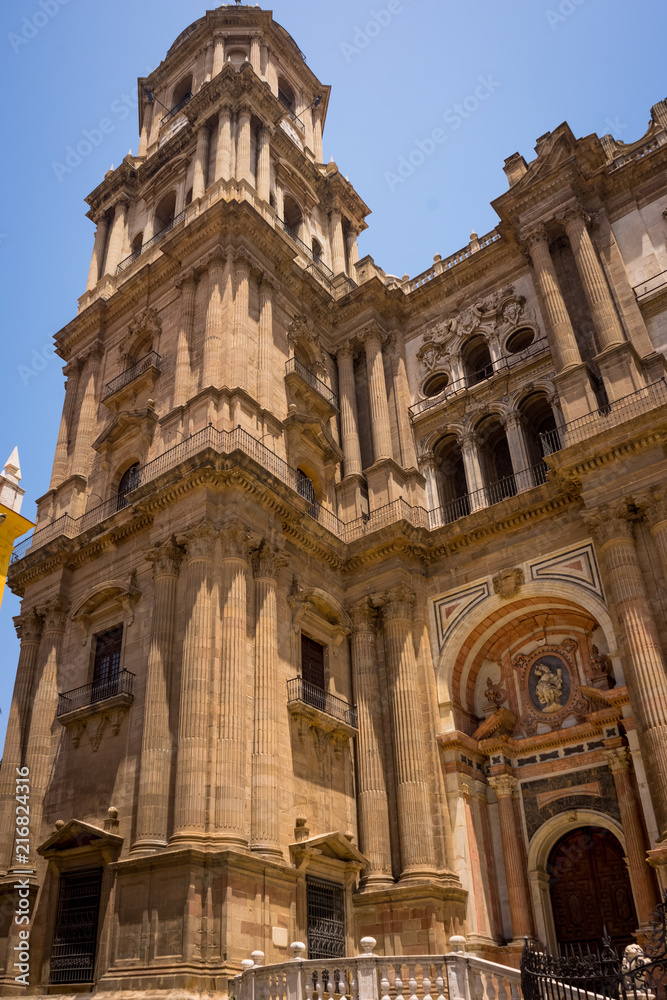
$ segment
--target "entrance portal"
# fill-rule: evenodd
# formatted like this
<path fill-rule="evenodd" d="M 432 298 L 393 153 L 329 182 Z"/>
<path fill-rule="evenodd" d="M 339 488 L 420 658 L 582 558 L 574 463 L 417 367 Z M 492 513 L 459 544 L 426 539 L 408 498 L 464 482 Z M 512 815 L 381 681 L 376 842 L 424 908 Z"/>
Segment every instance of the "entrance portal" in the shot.
<path fill-rule="evenodd" d="M 548 864 L 555 928 L 559 944 L 579 944 L 600 947 L 605 927 L 619 953 L 627 945 L 635 942 L 632 933 L 638 926 L 630 882 L 621 844 L 608 830 L 597 827 L 576 828 L 560 840 L 551 851 Z"/>

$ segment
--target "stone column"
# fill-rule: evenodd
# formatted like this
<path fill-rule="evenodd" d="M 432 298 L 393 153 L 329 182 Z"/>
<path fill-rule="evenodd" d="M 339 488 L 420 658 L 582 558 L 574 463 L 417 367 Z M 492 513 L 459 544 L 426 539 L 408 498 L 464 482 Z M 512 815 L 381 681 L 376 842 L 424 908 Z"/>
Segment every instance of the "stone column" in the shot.
<path fill-rule="evenodd" d="M 215 47 L 215 43 L 214 39 L 209 39 L 206 45 L 205 64 L 204 82 L 207 83 L 211 81 L 213 74 L 214 53 Z"/>
<path fill-rule="evenodd" d="M 347 254 L 349 265 L 349 270 L 350 276 L 354 276 L 354 265 L 359 261 L 359 255 L 356 232 L 350 230 L 347 237 Z"/>
<path fill-rule="evenodd" d="M 487 507 L 487 502 L 484 489 L 484 481 L 477 439 L 474 431 L 467 431 L 462 437 L 460 442 L 470 500 L 470 507 L 471 511 Z"/>
<path fill-rule="evenodd" d="M 349 343 L 339 349 L 337 356 L 340 403 L 341 443 L 345 458 L 345 475 L 360 474 L 362 470 L 362 463 L 358 425 L 358 418 L 354 369 L 354 354 Z"/>
<path fill-rule="evenodd" d="M 270 195 L 270 148 L 271 130 L 265 126 L 259 131 L 259 149 L 258 166 L 257 191 L 259 198 L 268 204 Z"/>
<path fill-rule="evenodd" d="M 154 113 L 154 104 L 146 102 L 143 108 L 143 115 L 138 154 L 138 158 L 146 158 L 149 145 Z"/>
<path fill-rule="evenodd" d="M 247 389 L 247 366 L 246 362 L 247 342 L 247 331 L 249 315 L 249 293 L 251 266 L 250 261 L 243 251 L 239 251 L 234 260 L 235 282 L 234 313 L 234 324 L 231 372 L 231 388 L 241 387 Z"/>
<path fill-rule="evenodd" d="M 253 70 L 259 78 L 261 75 L 261 36 L 258 34 L 252 34 L 250 41 L 250 60 Z"/>
<path fill-rule="evenodd" d="M 393 348 L 393 372 L 397 417 L 402 457 L 403 468 L 407 470 L 418 468 L 417 458 L 413 432 L 409 412 L 411 400 L 406 367 L 405 351 L 403 343 L 396 339 Z"/>
<path fill-rule="evenodd" d="M 82 359 L 82 375 L 80 380 L 83 390 L 83 395 L 79 407 L 79 415 L 74 435 L 74 447 L 70 474 L 87 477 L 92 461 L 91 449 L 97 422 L 98 399 L 97 394 L 97 382 L 100 360 L 100 352 L 95 349 Z"/>
<path fill-rule="evenodd" d="M 69 443 L 80 376 L 80 367 L 76 361 L 67 365 L 63 370 L 67 377 L 65 385 L 65 398 L 57 442 L 56 450 L 49 489 L 56 489 L 67 478 L 68 468 Z"/>
<path fill-rule="evenodd" d="M 107 216 L 103 214 L 97 221 L 94 245 L 87 283 L 86 291 L 92 291 L 104 274 L 104 257 L 109 225 Z"/>
<path fill-rule="evenodd" d="M 107 253 L 104 274 L 114 276 L 121 261 L 127 235 L 127 213 L 130 206 L 126 200 L 120 199 L 116 204 Z"/>
<path fill-rule="evenodd" d="M 226 257 L 222 249 L 217 246 L 207 258 L 208 276 L 208 303 L 205 321 L 201 388 L 206 388 L 211 386 L 219 388 L 221 363 L 223 348 L 223 323 L 224 319 L 223 302 L 223 284 Z"/>
<path fill-rule="evenodd" d="M 313 151 L 315 155 L 315 159 L 317 163 L 323 163 L 323 134 L 322 115 L 320 109 L 313 109 L 313 125 L 314 147 Z"/>
<path fill-rule="evenodd" d="M 207 806 L 209 743 L 209 690 L 213 657 L 212 644 L 212 572 L 216 533 L 212 524 L 205 520 L 179 541 L 187 547 L 187 566 L 185 599 L 187 622 L 183 644 L 179 712 L 174 814 L 174 828 L 172 842 L 181 843 L 201 842 L 205 836 Z"/>
<path fill-rule="evenodd" d="M 625 675 L 649 789 L 661 841 L 667 840 L 667 677 L 656 624 L 651 609 L 639 562 L 631 523 L 626 505 L 614 507 L 604 506 L 586 519 L 603 559 L 603 579 L 620 625 L 626 654 L 624 659 Z"/>
<path fill-rule="evenodd" d="M 255 682 L 252 774 L 251 850 L 274 860 L 282 860 L 279 825 L 280 787 L 279 713 L 284 706 L 279 697 L 278 627 L 277 616 L 277 584 L 280 568 L 287 563 L 272 547 L 265 543 L 252 554 L 255 585 L 256 628 L 255 633 Z"/>
<path fill-rule="evenodd" d="M 562 221 L 571 246 L 595 327 L 601 352 L 610 347 L 625 341 L 623 330 L 605 275 L 587 227 L 587 217 L 580 208 L 575 208 L 565 214 Z"/>
<path fill-rule="evenodd" d="M 22 767 L 31 707 L 31 699 L 37 655 L 44 621 L 33 607 L 13 619 L 21 645 L 15 684 L 8 721 L 0 774 L 0 875 L 6 874 L 15 865 L 13 856 L 15 819 L 15 804 L 17 769 Z"/>
<path fill-rule="evenodd" d="M 663 487 L 653 487 L 646 496 L 633 497 L 637 506 L 641 509 L 650 527 L 650 533 L 655 542 L 656 547 L 661 563 L 665 580 L 667 583 L 667 489 Z"/>
<path fill-rule="evenodd" d="M 170 696 L 178 577 L 184 550 L 171 539 L 147 553 L 147 558 L 153 565 L 154 584 L 151 641 L 148 655 L 137 814 L 136 837 L 132 851 L 153 851 L 167 844 L 173 742 L 170 725 Z"/>
<path fill-rule="evenodd" d="M 638 792 L 632 781 L 630 772 L 631 760 L 628 748 L 622 746 L 604 752 L 604 756 L 613 774 L 625 838 L 628 869 L 633 889 L 640 926 L 645 926 L 649 923 L 651 915 L 659 902 L 653 875 L 646 859 L 647 843 L 643 824 L 638 805 Z"/>
<path fill-rule="evenodd" d="M 382 739 L 384 729 L 378 680 L 376 639 L 377 615 L 369 600 L 364 599 L 348 609 L 353 625 L 350 643 L 354 696 L 357 704 L 359 731 L 357 746 L 358 789 L 357 793 L 360 831 L 360 849 L 370 863 L 362 876 L 362 886 L 370 890 L 385 888 L 393 884 L 389 816 Z"/>
<path fill-rule="evenodd" d="M 516 821 L 516 813 L 513 800 L 519 789 L 519 782 L 509 774 L 488 778 L 489 785 L 494 789 L 498 803 L 500 832 L 514 942 L 521 943 L 524 937 L 534 938 L 534 926 L 527 877 L 521 845 L 522 832 Z"/>
<path fill-rule="evenodd" d="M 271 410 L 273 405 L 272 390 L 272 363 L 274 356 L 273 329 L 273 297 L 279 286 L 269 274 L 264 273 L 260 284 L 259 295 L 260 314 L 259 319 L 258 381 L 258 400 L 261 407 L 266 410 Z"/>
<path fill-rule="evenodd" d="M 528 471 L 531 465 L 525 441 L 523 417 L 520 412 L 511 412 L 504 421 L 504 426 L 512 463 L 516 484 L 517 491 L 523 491 L 532 488 L 534 484 L 532 474 Z"/>
<path fill-rule="evenodd" d="M 221 32 L 215 32 L 214 37 L 215 44 L 212 75 L 214 79 L 223 69 L 225 60 L 225 46 L 226 36 Z"/>
<path fill-rule="evenodd" d="M 194 329 L 196 289 L 196 278 L 194 270 L 190 270 L 176 282 L 176 286 L 179 290 L 181 295 L 181 304 L 175 367 L 174 399 L 172 404 L 176 407 L 183 406 L 187 401 L 191 392 L 191 349 L 193 341 Z"/>
<path fill-rule="evenodd" d="M 399 586 L 386 595 L 383 610 L 385 649 L 388 675 L 389 697 L 396 781 L 396 802 L 401 854 L 401 880 L 435 876 L 435 852 L 426 769 L 421 703 L 412 629 L 416 597 L 408 587 Z"/>
<path fill-rule="evenodd" d="M 220 613 L 222 630 L 220 674 L 221 702 L 217 720 L 217 741 L 215 789 L 215 837 L 217 841 L 244 847 L 248 842 L 248 826 L 245 813 L 245 805 L 247 782 L 247 732 L 248 724 L 246 680 L 248 672 L 248 657 L 246 641 L 246 581 L 248 565 L 248 535 L 241 524 L 234 522 L 224 528 L 220 535 L 222 543 L 222 584 Z"/>
<path fill-rule="evenodd" d="M 31 791 L 30 797 L 31 817 L 30 856 L 34 868 L 37 862 L 36 848 L 43 840 L 43 823 L 44 801 L 47 792 L 49 775 L 53 761 L 54 743 L 53 734 L 58 702 L 58 666 L 61 656 L 62 641 L 66 626 L 69 607 L 61 598 L 57 597 L 37 610 L 44 621 L 41 643 L 39 649 L 39 661 L 42 665 L 34 686 L 32 696 L 32 712 L 29 735 L 25 751 L 25 766 L 29 767 Z"/>
<path fill-rule="evenodd" d="M 193 201 L 203 197 L 206 191 L 210 140 L 210 131 L 207 125 L 202 125 L 199 129 L 197 135 L 197 144 L 195 156 L 193 186 Z"/>
<path fill-rule="evenodd" d="M 388 403 L 385 378 L 381 336 L 378 330 L 374 328 L 367 332 L 362 338 L 365 348 L 367 365 L 371 420 L 371 429 L 375 462 L 393 457 Z"/>
<path fill-rule="evenodd" d="M 426 480 L 426 494 L 429 511 L 439 510 L 444 505 L 440 489 L 440 470 L 434 454 L 430 451 L 420 462 L 420 469 Z"/>
<path fill-rule="evenodd" d="M 231 180 L 231 156 L 232 146 L 231 123 L 231 112 L 229 108 L 225 108 L 220 111 L 219 120 L 218 142 L 216 154 L 216 161 L 215 180 L 217 181 L 221 179 L 227 181 Z"/>
<path fill-rule="evenodd" d="M 251 165 L 250 161 L 251 153 L 251 112 L 247 109 L 243 109 L 239 112 L 238 119 L 238 131 L 236 165 L 236 179 L 239 183 L 245 181 L 248 185 L 252 185 Z"/>
<path fill-rule="evenodd" d="M 549 248 L 545 227 L 540 226 L 528 236 L 526 242 L 533 265 L 536 283 L 545 314 L 549 343 L 559 372 L 581 363 L 581 357 L 570 318 L 558 281 Z"/>
<path fill-rule="evenodd" d="M 336 211 L 331 213 L 331 241 L 332 267 L 335 276 L 346 272 L 345 253 L 345 247 L 341 212 Z"/>

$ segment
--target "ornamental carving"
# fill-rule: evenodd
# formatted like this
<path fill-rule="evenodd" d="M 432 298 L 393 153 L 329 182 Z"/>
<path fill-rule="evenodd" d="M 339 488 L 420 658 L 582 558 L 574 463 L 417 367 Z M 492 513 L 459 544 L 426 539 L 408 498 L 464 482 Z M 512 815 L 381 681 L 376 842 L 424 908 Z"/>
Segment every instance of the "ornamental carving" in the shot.
<path fill-rule="evenodd" d="M 607 763 L 613 773 L 629 771 L 631 762 L 631 758 L 629 748 L 625 746 L 622 746 L 603 751 L 603 756 Z"/>
<path fill-rule="evenodd" d="M 38 613 L 44 618 L 44 632 L 64 633 L 69 609 L 69 605 L 59 597 L 53 600 L 42 607 L 38 609 Z"/>
<path fill-rule="evenodd" d="M 542 645 L 527 655 L 521 654 L 512 661 L 514 669 L 520 671 L 520 686 L 522 694 L 523 710 L 521 725 L 525 735 L 533 735 L 540 724 L 552 730 L 559 729 L 563 722 L 570 714 L 579 720 L 591 711 L 591 698 L 594 702 L 598 693 L 589 688 L 582 691 L 577 682 L 577 672 L 573 656 L 578 644 L 572 639 L 567 639 L 559 645 Z"/>
<path fill-rule="evenodd" d="M 524 571 L 520 568 L 502 570 L 492 581 L 495 594 L 504 599 L 511 599 L 517 596 L 525 583 Z"/>
<path fill-rule="evenodd" d="M 369 598 L 365 598 L 360 601 L 346 608 L 353 626 L 353 633 L 375 633 L 377 626 L 377 611 Z"/>
<path fill-rule="evenodd" d="M 286 556 L 280 551 L 271 546 L 268 542 L 263 541 L 259 548 L 255 549 L 252 554 L 252 561 L 253 571 L 255 579 L 264 579 L 277 581 L 281 569 L 285 567 L 288 563 Z"/>
<path fill-rule="evenodd" d="M 151 339 L 154 346 L 158 340 L 162 331 L 162 323 L 156 310 L 150 307 L 142 310 L 129 325 L 128 330 L 129 336 L 124 344 L 120 346 L 121 354 L 125 352 L 127 342 L 139 339 Z"/>
<path fill-rule="evenodd" d="M 214 548 L 217 535 L 214 525 L 207 518 L 193 528 L 185 535 L 178 538 L 178 544 L 186 549 L 188 561 L 199 560 L 213 560 Z"/>
<path fill-rule="evenodd" d="M 41 637 L 43 626 L 43 620 L 34 607 L 13 618 L 15 628 L 17 636 L 21 643 L 39 643 Z"/>
<path fill-rule="evenodd" d="M 504 774 L 488 778 L 488 783 L 495 792 L 498 798 L 511 797 L 518 793 L 520 785 L 517 779 L 511 775 Z"/>
<path fill-rule="evenodd" d="M 598 545 L 602 546 L 616 540 L 633 539 L 633 529 L 632 518 L 628 510 L 627 503 L 624 501 L 615 505 L 604 505 L 596 511 L 591 513 L 584 518 L 586 524 Z"/>
<path fill-rule="evenodd" d="M 148 551 L 145 557 L 153 566 L 153 573 L 154 579 L 167 576 L 177 577 L 185 554 L 184 549 L 177 544 L 176 540 L 173 536 L 170 540 L 164 542 Z"/>
<path fill-rule="evenodd" d="M 384 594 L 382 612 L 385 623 L 393 621 L 405 620 L 412 622 L 414 615 L 414 610 L 416 602 L 416 595 L 407 585 L 401 585 Z"/>
<path fill-rule="evenodd" d="M 663 487 L 654 486 L 647 493 L 640 496 L 633 496 L 634 503 L 639 512 L 644 515 L 651 529 L 655 529 L 660 525 L 667 521 L 667 490 Z"/>
<path fill-rule="evenodd" d="M 251 540 L 250 534 L 247 528 L 238 520 L 234 520 L 225 525 L 220 532 L 220 537 L 222 544 L 222 554 L 223 560 L 228 559 L 234 559 L 243 561 L 247 561 L 249 557 L 249 551 Z"/>

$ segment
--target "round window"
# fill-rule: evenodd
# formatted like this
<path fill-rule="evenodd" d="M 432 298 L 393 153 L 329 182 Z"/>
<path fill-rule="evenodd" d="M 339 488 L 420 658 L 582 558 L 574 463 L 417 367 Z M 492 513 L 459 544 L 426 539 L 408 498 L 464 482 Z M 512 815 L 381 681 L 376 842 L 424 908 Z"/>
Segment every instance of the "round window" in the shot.
<path fill-rule="evenodd" d="M 424 395 L 429 398 L 434 397 L 442 393 L 449 383 L 449 376 L 444 373 L 439 373 L 429 378 L 424 385 L 423 390 Z"/>
<path fill-rule="evenodd" d="M 509 353 L 514 354 L 520 353 L 530 347 L 533 343 L 535 339 L 535 335 L 533 330 L 526 328 L 517 331 L 508 338 L 506 345 L 506 349 Z"/>

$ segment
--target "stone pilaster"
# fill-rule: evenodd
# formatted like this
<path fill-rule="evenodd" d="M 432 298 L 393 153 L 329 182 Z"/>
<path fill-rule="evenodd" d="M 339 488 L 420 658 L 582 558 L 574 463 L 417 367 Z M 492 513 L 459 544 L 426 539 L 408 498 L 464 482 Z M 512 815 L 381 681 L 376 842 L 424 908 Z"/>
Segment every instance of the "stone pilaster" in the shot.
<path fill-rule="evenodd" d="M 247 109 L 242 109 L 238 116 L 237 139 L 236 172 L 236 180 L 243 183 L 252 184 L 251 165 L 250 161 L 251 155 L 251 112 Z"/>
<path fill-rule="evenodd" d="M 604 752 L 604 756 L 613 774 L 626 844 L 627 862 L 639 920 L 641 926 L 646 926 L 658 902 L 655 880 L 646 859 L 647 844 L 645 832 L 639 809 L 639 796 L 630 774 L 631 762 L 629 750 L 622 746 Z"/>
<path fill-rule="evenodd" d="M 223 323 L 224 319 L 223 300 L 223 286 L 226 257 L 221 247 L 217 247 L 212 251 L 207 260 L 208 272 L 208 303 L 205 320 L 201 388 L 220 387 L 220 371 L 223 352 Z"/>
<path fill-rule="evenodd" d="M 471 511 L 486 507 L 487 503 L 484 488 L 484 480 L 477 438 L 474 431 L 468 430 L 462 437 L 460 443 L 468 490 L 470 497 L 470 507 Z"/>
<path fill-rule="evenodd" d="M 255 685 L 252 772 L 251 849 L 265 857 L 281 860 L 279 821 L 280 771 L 279 732 L 279 711 L 283 706 L 279 699 L 278 625 L 277 618 L 277 581 L 281 567 L 286 564 L 286 560 L 266 542 L 252 554 L 252 563 L 254 572 L 256 617 L 255 640 Z"/>
<path fill-rule="evenodd" d="M 426 775 L 426 766 L 420 694 L 412 628 L 416 597 L 408 587 L 399 586 L 385 596 L 383 610 L 385 649 L 387 663 L 392 736 L 396 779 L 396 797 L 401 853 L 401 881 L 428 878 L 436 876 L 435 848 Z"/>
<path fill-rule="evenodd" d="M 337 354 L 340 405 L 341 443 L 345 458 L 344 472 L 346 476 L 361 473 L 362 469 L 362 462 L 359 436 L 357 404 L 354 371 L 354 357 L 351 345 L 347 344 L 340 348 Z"/>
<path fill-rule="evenodd" d="M 14 691 L 8 721 L 0 774 L 0 875 L 6 874 L 13 866 L 13 833 L 15 826 L 15 786 L 17 769 L 23 766 L 24 754 L 31 707 L 31 696 L 38 650 L 44 621 L 33 607 L 13 619 L 21 644 Z"/>
<path fill-rule="evenodd" d="M 519 789 L 519 782 L 509 774 L 489 778 L 489 784 L 494 790 L 497 797 L 501 840 L 514 942 L 521 943 L 524 937 L 534 937 L 534 926 L 527 879 L 521 843 L 522 832 L 518 826 L 515 808 L 513 800 Z"/>
<path fill-rule="evenodd" d="M 143 106 L 143 114 L 138 153 L 138 158 L 144 159 L 147 155 L 150 142 L 151 131 L 153 123 L 154 104 L 145 100 Z"/>
<path fill-rule="evenodd" d="M 191 350 L 193 342 L 195 314 L 196 282 L 195 272 L 191 270 L 175 283 L 181 294 L 181 303 L 175 366 L 174 396 L 173 403 L 174 407 L 183 406 L 191 396 Z"/>
<path fill-rule="evenodd" d="M 202 198 L 206 190 L 210 140 L 210 131 L 207 125 L 202 125 L 197 132 L 197 143 L 195 157 L 193 184 L 193 201 Z"/>
<path fill-rule="evenodd" d="M 257 76 L 261 76 L 261 35 L 256 33 L 251 35 L 250 44 L 250 60 L 253 70 Z"/>
<path fill-rule="evenodd" d="M 357 795 L 360 831 L 360 849 L 370 862 L 362 875 L 362 886 L 367 889 L 378 889 L 393 885 L 390 830 L 383 747 L 381 737 L 384 730 L 378 681 L 376 640 L 377 614 L 367 598 L 347 609 L 353 625 L 350 641 L 354 695 L 358 712 L 359 733 L 357 747 L 358 788 Z"/>
<path fill-rule="evenodd" d="M 234 304 L 234 325 L 232 351 L 231 380 L 231 388 L 241 387 L 247 389 L 247 331 L 249 316 L 249 303 L 251 264 L 245 252 L 239 251 L 234 260 L 235 289 Z"/>
<path fill-rule="evenodd" d="M 104 273 L 111 276 L 116 274 L 117 268 L 122 259 L 127 237 L 127 216 L 129 205 L 124 199 L 120 199 L 116 204 L 109 240 Z"/>
<path fill-rule="evenodd" d="M 336 211 L 331 213 L 331 238 L 332 260 L 332 268 L 335 275 L 345 273 L 346 269 L 345 258 L 345 247 L 341 213 Z"/>
<path fill-rule="evenodd" d="M 546 231 L 540 226 L 527 236 L 526 243 L 533 264 L 535 279 L 547 322 L 547 334 L 554 359 L 559 372 L 581 364 L 581 357 L 570 318 L 558 281 L 549 248 Z"/>
<path fill-rule="evenodd" d="M 315 159 L 317 163 L 323 163 L 323 132 L 322 115 L 320 109 L 313 109 L 313 138 Z"/>
<path fill-rule="evenodd" d="M 183 642 L 175 790 L 173 843 L 195 843 L 204 840 L 206 826 L 209 743 L 209 688 L 213 657 L 212 646 L 212 605 L 211 598 L 213 562 L 216 533 L 212 524 L 205 520 L 179 541 L 187 550 L 186 592 L 185 597 L 187 623 Z"/>
<path fill-rule="evenodd" d="M 214 58 L 215 42 L 213 38 L 210 38 L 206 44 L 204 71 L 204 83 L 207 83 L 211 81 L 213 74 L 213 66 Z"/>
<path fill-rule="evenodd" d="M 270 168 L 271 164 L 270 153 L 271 130 L 265 126 L 259 131 L 259 146 L 258 165 L 257 188 L 258 197 L 263 201 L 268 204 L 270 195 Z"/>
<path fill-rule="evenodd" d="M 231 157 L 232 145 L 231 122 L 231 112 L 229 108 L 225 108 L 220 111 L 219 119 L 218 142 L 216 154 L 215 181 L 223 180 L 227 181 L 231 179 Z"/>
<path fill-rule="evenodd" d="M 366 355 L 371 418 L 371 429 L 375 462 L 393 457 L 392 448 L 388 402 L 386 386 L 381 337 L 379 330 L 372 328 L 363 335 Z"/>
<path fill-rule="evenodd" d="M 65 399 L 63 407 L 49 489 L 57 489 L 67 476 L 68 470 L 69 442 L 81 370 L 79 364 L 75 361 L 65 367 L 64 372 L 67 376 L 67 380 L 65 384 Z"/>
<path fill-rule="evenodd" d="M 646 496 L 635 498 L 643 513 L 650 527 L 650 532 L 656 544 L 662 567 L 665 580 L 667 582 L 667 489 L 663 487 L 653 487 Z"/>
<path fill-rule="evenodd" d="M 272 365 L 274 354 L 273 329 L 273 305 L 274 295 L 278 288 L 277 282 L 266 272 L 262 277 L 259 289 L 259 304 L 260 308 L 259 325 L 258 376 L 258 400 L 261 407 L 266 410 L 271 410 L 273 406 L 272 381 L 273 376 Z"/>
<path fill-rule="evenodd" d="M 221 72 L 224 66 L 225 56 L 226 35 L 223 32 L 217 31 L 214 34 L 214 44 L 215 44 L 213 61 L 212 76 L 214 78 Z"/>
<path fill-rule="evenodd" d="M 625 652 L 624 664 L 626 681 L 658 828 L 660 841 L 667 840 L 667 677 L 656 624 L 654 620 L 639 563 L 633 531 L 626 504 L 614 507 L 604 506 L 586 519 L 602 557 L 604 572 L 603 578 L 621 628 Z"/>
<path fill-rule="evenodd" d="M 409 409 L 411 401 L 406 365 L 405 350 L 403 343 L 395 338 L 393 345 L 392 364 L 397 417 L 403 469 L 415 471 L 418 467 L 414 436 L 409 414 Z"/>
<path fill-rule="evenodd" d="M 97 420 L 98 401 L 97 384 L 101 356 L 99 350 L 93 349 L 82 361 L 83 370 L 79 381 L 80 387 L 79 395 L 80 401 L 78 405 L 79 411 L 78 421 L 74 435 L 74 446 L 70 474 L 87 477 L 92 459 L 91 448 L 94 439 Z"/>
<path fill-rule="evenodd" d="M 232 522 L 224 528 L 220 534 L 222 545 L 222 579 L 220 616 L 221 620 L 220 704 L 216 722 L 216 768 L 214 802 L 214 834 L 216 841 L 246 847 L 248 842 L 248 825 L 245 813 L 245 802 L 248 777 L 247 756 L 247 700 L 246 681 L 248 669 L 246 606 L 247 599 L 246 586 L 249 552 L 249 539 L 246 531 L 240 523 Z"/>
<path fill-rule="evenodd" d="M 153 565 L 154 590 L 151 641 L 148 656 L 137 815 L 135 851 L 155 850 L 167 844 L 172 752 L 172 740 L 169 716 L 177 587 L 183 549 L 171 540 L 149 551 L 147 558 Z"/>
<path fill-rule="evenodd" d="M 94 244 L 87 284 L 86 291 L 93 291 L 104 273 L 104 257 L 109 225 L 107 216 L 104 214 L 98 218 L 97 223 Z"/>

